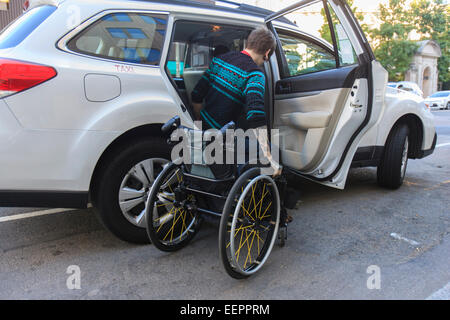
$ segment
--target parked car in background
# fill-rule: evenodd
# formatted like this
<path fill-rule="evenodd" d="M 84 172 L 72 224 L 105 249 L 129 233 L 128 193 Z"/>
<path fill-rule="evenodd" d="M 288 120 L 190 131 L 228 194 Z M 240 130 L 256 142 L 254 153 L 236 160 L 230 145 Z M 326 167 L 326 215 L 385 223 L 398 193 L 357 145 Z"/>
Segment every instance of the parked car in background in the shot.
<path fill-rule="evenodd" d="M 417 84 L 413 82 L 406 81 L 403 81 L 399 82 L 390 82 L 388 83 L 388 87 L 394 88 L 400 90 L 410 92 L 415 94 L 421 97 L 423 97 L 423 92 Z"/>
<path fill-rule="evenodd" d="M 421 159 L 433 153 L 437 138 L 432 115 L 419 96 L 412 94 L 398 94 L 398 90 L 386 87 L 388 75 L 375 56 L 349 6 L 342 0 L 306 1 L 277 13 L 252 6 L 224 1 L 207 3 L 173 0 L 156 1 L 62 0 L 45 2 L 27 11 L 0 34 L 0 188 L 0 206 L 75 208 L 87 208 L 91 203 L 109 230 L 122 239 L 133 242 L 147 242 L 145 211 L 149 191 L 155 179 L 169 160 L 171 151 L 160 127 L 174 116 L 180 116 L 183 125 L 193 127 L 193 110 L 190 103 L 191 93 L 208 68 L 216 50 L 223 47 L 230 51 L 243 51 L 248 36 L 256 27 L 267 26 L 279 40 L 276 52 L 264 66 L 267 88 L 265 95 L 268 127 L 279 130 L 279 147 L 283 166 L 292 173 L 334 188 L 344 189 L 350 167 L 378 167 L 378 181 L 381 187 L 398 189 L 404 181 L 408 159 Z M 289 13 L 296 10 L 296 14 L 306 15 L 323 10 L 329 14 L 323 25 L 333 36 L 331 42 L 317 36 L 316 26 L 304 23 L 297 26 Z M 240 81 L 249 76 L 228 66 L 231 75 Z M 72 18 L 74 5 L 79 8 L 77 25 L 66 23 Z"/>
<path fill-rule="evenodd" d="M 432 109 L 444 110 L 450 110 L 450 91 L 440 91 L 428 97 L 425 101 L 426 106 Z"/>

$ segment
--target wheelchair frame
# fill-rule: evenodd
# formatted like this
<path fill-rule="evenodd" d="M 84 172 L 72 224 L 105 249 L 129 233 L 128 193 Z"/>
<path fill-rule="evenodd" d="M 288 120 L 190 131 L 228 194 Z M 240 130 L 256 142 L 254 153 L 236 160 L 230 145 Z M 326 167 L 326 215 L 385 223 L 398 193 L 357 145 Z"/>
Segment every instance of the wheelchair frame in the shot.
<path fill-rule="evenodd" d="M 229 176 L 222 179 L 211 178 L 191 173 L 192 169 L 199 165 L 192 165 L 169 163 L 165 168 L 153 185 L 149 197 L 146 211 L 147 231 L 150 239 L 157 248 L 163 251 L 176 251 L 187 245 L 199 230 L 203 214 L 210 215 L 221 218 L 219 237 L 219 250 L 225 269 L 231 277 L 239 279 L 248 277 L 256 273 L 263 267 L 271 252 L 281 226 L 282 244 L 284 244 L 286 223 L 285 211 L 282 207 L 282 201 L 277 183 L 272 177 L 261 174 L 261 168 L 252 168 L 239 175 L 239 166 L 234 164 Z M 163 127 L 163 132 L 167 133 L 181 127 L 178 118 L 174 118 Z M 175 225 L 178 221 L 182 224 L 179 239 L 173 237 Z M 286 184 L 285 178 L 281 177 L 278 182 L 284 189 Z M 161 197 L 163 187 L 167 188 L 167 184 L 170 190 Z M 232 123 L 222 128 L 222 133 L 231 128 Z M 174 180 L 176 175 L 176 185 L 173 189 L 169 183 Z M 247 249 L 247 255 L 244 262 L 243 254 Z M 235 238 L 240 234 L 240 240 L 236 242 Z M 210 168 L 212 166 L 200 165 L 202 167 Z M 167 223 L 167 229 L 162 227 Z M 256 257 L 251 253 L 256 251 Z M 160 237 L 159 232 L 164 229 Z M 169 234 L 171 239 L 167 241 Z M 246 244 L 247 248 L 242 250 Z M 163 213 L 158 212 L 163 209 Z M 256 243 L 253 247 L 256 238 Z"/>

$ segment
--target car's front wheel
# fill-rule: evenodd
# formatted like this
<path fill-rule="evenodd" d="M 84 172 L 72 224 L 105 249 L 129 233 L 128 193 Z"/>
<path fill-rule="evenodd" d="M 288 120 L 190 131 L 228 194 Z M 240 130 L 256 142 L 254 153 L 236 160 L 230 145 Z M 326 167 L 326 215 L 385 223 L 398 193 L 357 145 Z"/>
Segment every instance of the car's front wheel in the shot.
<path fill-rule="evenodd" d="M 391 189 L 397 189 L 401 187 L 404 181 L 406 174 L 410 144 L 409 135 L 409 129 L 407 125 L 403 124 L 396 126 L 391 133 L 384 150 L 384 154 L 378 167 L 377 178 L 378 176 L 378 184 L 383 187 Z"/>
<path fill-rule="evenodd" d="M 112 233 L 124 241 L 141 244 L 150 243 L 146 231 L 145 213 L 146 203 L 150 189 L 159 174 L 163 170 L 163 166 L 169 162 L 170 153 L 168 145 L 163 139 L 149 138 L 133 142 L 126 146 L 116 149 L 116 153 L 107 160 L 102 171 L 96 192 L 95 206 L 102 222 Z"/>

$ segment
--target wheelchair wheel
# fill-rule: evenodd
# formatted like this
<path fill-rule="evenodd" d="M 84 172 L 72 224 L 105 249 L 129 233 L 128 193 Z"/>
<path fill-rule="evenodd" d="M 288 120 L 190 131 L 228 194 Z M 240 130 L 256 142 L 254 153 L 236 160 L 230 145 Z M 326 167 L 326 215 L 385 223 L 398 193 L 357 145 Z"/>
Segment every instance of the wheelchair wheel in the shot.
<path fill-rule="evenodd" d="M 227 272 L 232 277 L 238 279 L 244 279 L 258 272 L 266 262 L 276 241 L 280 223 L 280 198 L 277 186 L 272 177 L 260 175 L 260 169 L 254 168 L 243 174 L 237 181 L 231 190 L 225 205 L 221 221 L 219 237 L 219 250 L 222 261 Z"/>
<path fill-rule="evenodd" d="M 183 178 L 180 171 L 180 168 L 172 163 L 167 165 L 156 180 L 152 188 L 148 199 L 146 216 L 147 232 L 150 239 L 155 246 L 159 249 L 166 252 L 171 252 L 179 250 L 186 246 L 194 237 L 200 228 L 201 222 L 201 218 L 198 213 L 187 209 L 189 203 L 196 200 L 193 195 L 176 195 L 177 189 L 180 185 Z"/>

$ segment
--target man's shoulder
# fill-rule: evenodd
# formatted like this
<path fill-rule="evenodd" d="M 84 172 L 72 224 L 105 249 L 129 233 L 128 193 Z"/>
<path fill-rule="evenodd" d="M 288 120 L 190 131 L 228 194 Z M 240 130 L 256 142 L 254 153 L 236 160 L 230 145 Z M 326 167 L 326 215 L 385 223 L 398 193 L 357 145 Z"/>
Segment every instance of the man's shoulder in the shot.
<path fill-rule="evenodd" d="M 261 68 L 258 67 L 251 57 L 240 52 L 230 52 L 215 58 L 215 60 L 220 62 L 221 61 L 225 63 L 241 70 L 248 73 L 255 72 L 262 72 Z"/>

